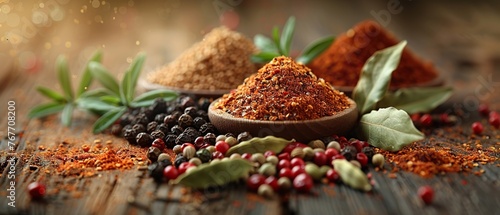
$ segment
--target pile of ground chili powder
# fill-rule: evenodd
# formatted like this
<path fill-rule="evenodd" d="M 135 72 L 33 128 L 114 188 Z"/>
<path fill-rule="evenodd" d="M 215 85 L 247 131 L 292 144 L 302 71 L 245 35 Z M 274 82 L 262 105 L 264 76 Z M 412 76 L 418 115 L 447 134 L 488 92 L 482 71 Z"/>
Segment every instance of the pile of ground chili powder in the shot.
<path fill-rule="evenodd" d="M 397 39 L 375 22 L 371 21 L 364 21 L 354 27 L 338 37 L 330 47 L 308 65 L 317 76 L 324 79 L 328 82 L 335 86 L 356 86 L 363 66 L 369 57 L 373 55 L 376 51 L 392 46 L 398 43 Z M 410 52 L 406 47 L 403 52 L 399 66 L 392 75 L 391 84 L 392 87 L 404 87 L 421 83 L 429 82 L 437 77 L 437 72 L 431 63 L 427 63 L 423 61 Z"/>
<path fill-rule="evenodd" d="M 350 105 L 346 95 L 336 90 L 322 79 L 315 76 L 307 66 L 294 62 L 291 58 L 283 57 L 277 57 L 263 67 L 255 74 L 245 80 L 244 83 L 230 93 L 224 95 L 215 107 L 237 117 L 255 120 L 268 120 L 272 121 L 293 120 L 304 120 L 315 119 L 327 116 L 331 116 L 350 107 Z"/>

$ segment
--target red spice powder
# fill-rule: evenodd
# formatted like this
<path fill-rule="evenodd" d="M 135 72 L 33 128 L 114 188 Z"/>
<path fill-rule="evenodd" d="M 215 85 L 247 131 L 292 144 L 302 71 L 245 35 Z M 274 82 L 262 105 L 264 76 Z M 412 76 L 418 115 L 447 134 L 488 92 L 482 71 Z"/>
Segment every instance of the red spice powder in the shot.
<path fill-rule="evenodd" d="M 90 177 L 95 176 L 97 171 L 114 170 L 121 170 L 130 169 L 139 162 L 147 163 L 147 159 L 145 155 L 145 149 L 130 146 L 124 147 L 119 147 L 115 149 L 111 146 L 105 147 L 103 148 L 99 143 L 91 149 L 86 151 L 85 147 L 75 147 L 67 148 L 61 145 L 56 149 L 54 150 L 39 152 L 39 154 L 49 160 L 55 168 L 58 174 L 65 176 L 71 176 Z"/>
<path fill-rule="evenodd" d="M 350 105 L 346 95 L 336 90 L 322 79 L 318 78 L 312 73 L 310 69 L 303 65 L 295 62 L 290 58 L 282 56 L 283 57 L 277 57 L 260 69 L 257 73 L 246 79 L 243 84 L 229 94 L 225 94 L 215 106 L 217 108 L 237 117 L 255 120 L 268 120 L 272 121 L 293 120 L 304 120 L 315 119 L 327 116 L 331 116 L 350 107 Z"/>
<path fill-rule="evenodd" d="M 479 166 L 479 164 L 486 164 L 496 161 L 498 158 L 493 154 L 498 151 L 494 148 L 482 149 L 482 145 L 480 143 L 470 144 L 466 143 L 462 144 L 436 141 L 437 140 L 432 140 L 426 144 L 420 142 L 416 142 L 408 146 L 397 152 L 391 152 L 382 150 L 376 148 L 376 151 L 383 154 L 388 162 L 393 164 L 392 172 L 405 171 L 412 172 L 423 177 L 431 177 L 439 173 L 458 172 L 472 172 L 475 174 L 482 174 L 484 170 L 475 171 L 474 168 Z"/>
<path fill-rule="evenodd" d="M 353 28 L 338 37 L 330 47 L 308 65 L 317 76 L 324 79 L 328 82 L 335 86 L 355 86 L 359 79 L 362 68 L 366 61 L 377 51 L 397 44 L 398 40 L 374 21 L 365 21 L 358 24 Z M 437 73 L 432 64 L 423 61 L 416 56 L 406 47 L 403 52 L 399 66 L 392 75 L 391 84 L 392 87 L 404 87 L 421 83 L 429 82 L 437 77 Z"/>

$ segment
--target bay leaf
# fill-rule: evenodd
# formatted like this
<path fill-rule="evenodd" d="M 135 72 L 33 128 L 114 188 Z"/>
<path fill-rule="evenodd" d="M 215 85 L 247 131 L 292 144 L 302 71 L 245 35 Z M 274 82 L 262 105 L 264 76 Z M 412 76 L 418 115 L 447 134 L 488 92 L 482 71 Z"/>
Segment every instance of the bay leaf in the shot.
<path fill-rule="evenodd" d="M 403 49 L 407 43 L 405 40 L 395 45 L 376 52 L 367 60 L 362 69 L 360 78 L 353 92 L 353 98 L 357 104 L 361 115 L 366 113 L 375 108 L 377 103 L 382 99 L 388 90 L 392 72 L 396 69 L 399 63 Z"/>
<path fill-rule="evenodd" d="M 404 88 L 400 89 L 393 93 L 387 93 L 383 99 L 376 105 L 379 107 L 394 107 L 405 111 L 410 114 L 421 112 L 427 112 L 435 108 L 446 101 L 452 94 L 452 87 L 427 87 L 425 88 Z"/>
<path fill-rule="evenodd" d="M 226 156 L 230 156 L 232 154 L 237 153 L 241 154 L 246 153 L 254 154 L 255 153 L 263 153 L 267 151 L 272 151 L 276 153 L 280 153 L 288 144 L 295 140 L 285 140 L 287 139 L 271 136 L 267 136 L 262 138 L 260 137 L 255 137 L 247 141 L 244 141 L 232 147 L 226 152 Z"/>
<path fill-rule="evenodd" d="M 424 134 L 415 128 L 409 115 L 405 111 L 397 109 L 393 107 L 388 108 L 383 108 L 376 111 L 372 111 L 369 113 L 362 116 L 359 123 L 359 131 L 362 137 L 366 139 L 369 144 L 382 149 L 392 151 L 397 151 L 413 142 L 424 139 Z"/>
<path fill-rule="evenodd" d="M 244 159 L 238 158 L 233 159 L 223 160 L 215 163 L 209 163 L 203 164 L 190 171 L 179 176 L 174 182 L 174 184 L 179 184 L 193 188 L 198 189 L 202 189 L 214 186 L 221 186 L 237 180 L 239 179 L 249 172 L 253 166 L 250 162 Z"/>

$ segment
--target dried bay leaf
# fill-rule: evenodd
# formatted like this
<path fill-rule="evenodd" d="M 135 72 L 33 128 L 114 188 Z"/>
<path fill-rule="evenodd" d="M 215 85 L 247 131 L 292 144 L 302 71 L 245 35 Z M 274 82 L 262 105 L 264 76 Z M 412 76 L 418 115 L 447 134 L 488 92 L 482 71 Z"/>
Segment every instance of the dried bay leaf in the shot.
<path fill-rule="evenodd" d="M 188 172 L 179 176 L 174 182 L 174 184 L 179 184 L 193 188 L 198 189 L 202 189 L 214 186 L 221 186 L 227 184 L 231 182 L 236 181 L 249 172 L 253 166 L 250 162 L 244 159 L 239 158 L 224 160 L 214 163 L 209 163 L 203 164 Z"/>
<path fill-rule="evenodd" d="M 405 111 L 390 107 L 388 108 L 383 108 L 369 113 L 362 116 L 359 123 L 359 131 L 362 137 L 366 139 L 371 145 L 385 150 L 396 151 L 413 142 L 424 139 L 424 134 L 415 128 L 409 115 Z"/>
<path fill-rule="evenodd" d="M 446 101 L 450 97 L 452 93 L 452 87 L 428 87 L 426 88 L 406 88 L 400 89 L 393 93 L 387 93 L 383 99 L 376 105 L 379 107 L 389 107 L 391 106 L 405 111 L 410 114 L 414 113 L 423 112 L 427 112 L 435 108 Z"/>
<path fill-rule="evenodd" d="M 230 156 L 232 154 L 237 153 L 241 154 L 246 153 L 254 154 L 252 153 L 263 153 L 267 151 L 272 151 L 276 153 L 280 152 L 290 143 L 295 140 L 285 140 L 287 139 L 271 136 L 267 136 L 262 138 L 259 137 L 255 137 L 247 141 L 244 141 L 232 147 L 226 152 L 226 156 Z"/>
<path fill-rule="evenodd" d="M 398 66 L 402 52 L 407 42 L 403 41 L 395 45 L 376 52 L 369 58 L 363 67 L 360 78 L 353 92 L 353 98 L 357 104 L 361 115 L 366 113 L 375 108 L 377 104 L 385 95 L 389 87 L 392 73 Z"/>

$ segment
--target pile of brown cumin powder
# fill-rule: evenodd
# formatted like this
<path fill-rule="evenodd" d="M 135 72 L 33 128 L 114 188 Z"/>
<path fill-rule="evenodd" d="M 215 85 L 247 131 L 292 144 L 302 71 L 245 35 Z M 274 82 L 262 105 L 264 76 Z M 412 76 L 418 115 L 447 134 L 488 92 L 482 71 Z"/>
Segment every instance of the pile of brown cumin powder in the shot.
<path fill-rule="evenodd" d="M 224 111 L 236 117 L 254 120 L 267 120 L 272 121 L 295 120 L 310 120 L 333 115 L 350 107 L 347 96 L 335 89 L 329 84 L 322 79 L 315 76 L 310 69 L 305 66 L 294 61 L 288 57 L 281 56 L 275 58 L 270 62 L 264 66 L 255 74 L 246 79 L 237 89 L 228 94 L 224 95 L 214 107 Z"/>

